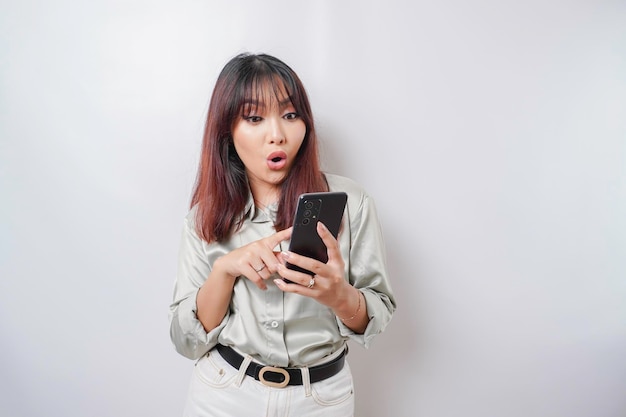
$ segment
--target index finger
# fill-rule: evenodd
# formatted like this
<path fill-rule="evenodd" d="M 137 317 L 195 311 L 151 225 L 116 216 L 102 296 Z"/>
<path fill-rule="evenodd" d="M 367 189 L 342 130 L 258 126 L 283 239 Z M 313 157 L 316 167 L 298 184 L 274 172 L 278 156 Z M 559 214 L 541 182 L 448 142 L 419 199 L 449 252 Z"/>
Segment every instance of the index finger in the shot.
<path fill-rule="evenodd" d="M 317 230 L 318 234 L 327 248 L 328 262 L 334 259 L 341 258 L 341 255 L 338 242 L 328 229 L 322 222 L 317 222 Z"/>
<path fill-rule="evenodd" d="M 268 244 L 268 245 L 272 250 L 283 241 L 289 239 L 291 235 L 293 227 L 289 227 L 270 236 L 269 236 L 265 239 Z"/>

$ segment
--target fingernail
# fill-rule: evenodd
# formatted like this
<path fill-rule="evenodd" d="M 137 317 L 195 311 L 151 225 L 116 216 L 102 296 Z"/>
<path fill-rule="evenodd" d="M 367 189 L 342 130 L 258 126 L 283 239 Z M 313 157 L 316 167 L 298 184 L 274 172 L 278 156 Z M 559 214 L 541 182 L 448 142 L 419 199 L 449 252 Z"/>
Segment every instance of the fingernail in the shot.
<path fill-rule="evenodd" d="M 281 279 L 275 279 L 273 280 L 275 284 L 279 287 L 282 287 L 284 285 L 284 281 Z"/>
<path fill-rule="evenodd" d="M 284 258 L 289 258 L 290 254 L 290 253 L 286 251 L 282 251 L 281 253 Z"/>

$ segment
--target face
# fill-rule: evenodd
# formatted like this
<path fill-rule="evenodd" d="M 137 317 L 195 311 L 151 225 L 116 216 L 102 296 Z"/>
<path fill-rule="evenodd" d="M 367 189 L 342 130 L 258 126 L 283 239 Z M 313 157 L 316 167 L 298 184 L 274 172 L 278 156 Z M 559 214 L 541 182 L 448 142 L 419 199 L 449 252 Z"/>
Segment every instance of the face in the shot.
<path fill-rule="evenodd" d="M 233 124 L 232 134 L 235 148 L 240 158 L 244 164 L 252 192 L 255 199 L 262 204 L 267 204 L 273 202 L 277 199 L 280 185 L 293 165 L 297 153 L 304 139 L 306 132 L 306 127 L 304 122 L 296 112 L 291 102 L 286 94 L 273 95 L 273 89 L 269 87 L 259 96 L 261 101 L 250 103 L 250 106 L 244 106 L 246 112 L 238 117 Z"/>

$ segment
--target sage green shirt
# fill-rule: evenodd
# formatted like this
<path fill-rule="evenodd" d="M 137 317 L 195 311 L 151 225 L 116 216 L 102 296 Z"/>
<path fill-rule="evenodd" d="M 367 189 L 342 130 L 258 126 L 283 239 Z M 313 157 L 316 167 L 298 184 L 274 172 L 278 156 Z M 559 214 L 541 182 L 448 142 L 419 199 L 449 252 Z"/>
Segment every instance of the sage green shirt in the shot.
<path fill-rule="evenodd" d="M 244 225 L 226 241 L 209 243 L 199 238 L 195 230 L 193 208 L 186 217 L 180 244 L 178 267 L 170 313 L 170 335 L 177 351 L 188 358 L 198 359 L 218 343 L 232 346 L 241 353 L 251 355 L 256 362 L 277 366 L 310 366 L 341 349 L 349 338 L 367 348 L 374 336 L 382 332 L 390 321 L 396 306 L 387 272 L 384 242 L 374 202 L 357 183 L 347 178 L 326 173 L 330 191 L 346 191 L 348 199 L 338 240 L 345 265 L 345 279 L 363 293 L 370 321 L 364 334 L 356 334 L 339 320 L 331 309 L 310 298 L 295 294 L 282 292 L 271 279 L 266 281 L 268 288 L 264 291 L 243 276 L 236 279 L 228 313 L 216 328 L 207 333 L 196 316 L 196 294 L 208 276 L 216 259 L 234 249 L 274 233 L 275 210 L 268 213 L 255 208 L 251 195 L 246 208 Z M 287 250 L 290 242 L 286 241 L 280 245 L 280 250 Z"/>

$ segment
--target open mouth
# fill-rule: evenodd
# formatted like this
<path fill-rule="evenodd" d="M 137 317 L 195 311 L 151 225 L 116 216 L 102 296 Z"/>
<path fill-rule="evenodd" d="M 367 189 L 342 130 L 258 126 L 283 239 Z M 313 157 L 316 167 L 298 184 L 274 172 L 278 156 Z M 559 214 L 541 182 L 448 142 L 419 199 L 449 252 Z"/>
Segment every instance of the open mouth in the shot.
<path fill-rule="evenodd" d="M 279 170 L 285 167 L 287 160 L 287 156 L 285 152 L 281 151 L 277 151 L 270 154 L 267 159 L 267 163 L 268 167 L 272 170 Z"/>

